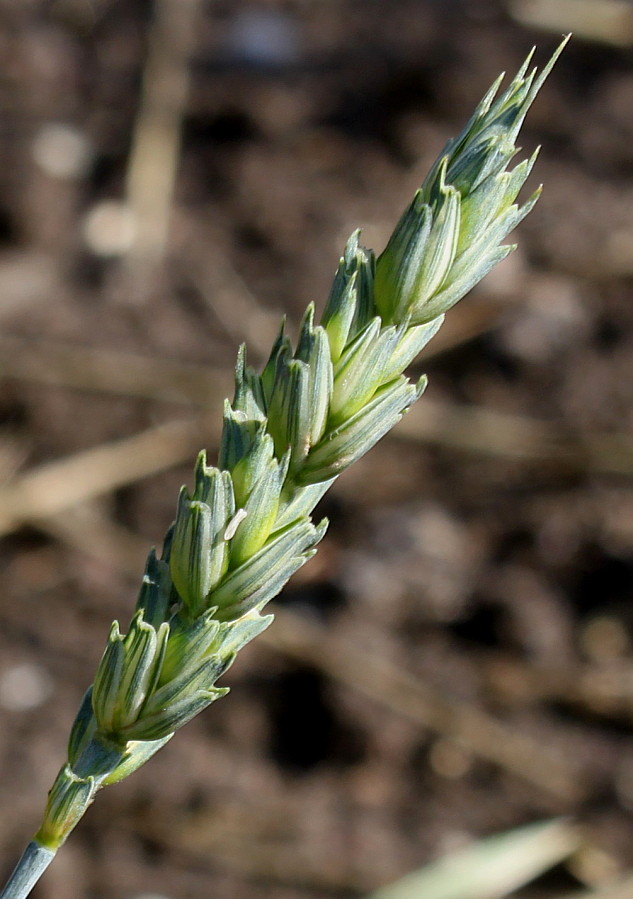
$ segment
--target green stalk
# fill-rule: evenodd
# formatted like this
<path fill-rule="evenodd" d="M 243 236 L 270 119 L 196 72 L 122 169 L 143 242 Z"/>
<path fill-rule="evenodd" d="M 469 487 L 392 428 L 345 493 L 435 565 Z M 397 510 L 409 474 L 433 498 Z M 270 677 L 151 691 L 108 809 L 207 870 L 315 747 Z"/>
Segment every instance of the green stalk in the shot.
<path fill-rule="evenodd" d="M 234 401 L 226 404 L 218 467 L 209 466 L 203 452 L 198 459 L 192 491 L 182 488 L 174 523 L 166 535 L 161 556 L 150 552 L 134 615 L 125 634 L 115 621 L 92 686 L 87 691 L 70 733 L 67 759 L 50 791 L 43 821 L 0 899 L 23 899 L 103 786 L 122 780 L 151 757 L 182 726 L 228 690 L 215 684 L 232 663 L 237 652 L 273 621 L 261 611 L 300 566 L 314 554 L 328 524 L 311 520 L 315 505 L 340 473 L 364 454 L 398 422 L 425 389 L 425 377 L 413 385 L 403 373 L 437 331 L 446 312 L 514 248 L 500 243 L 535 205 L 538 190 L 522 205 L 515 202 L 537 155 L 507 169 L 518 150 L 514 143 L 529 107 L 567 41 L 563 42 L 538 78 L 527 60 L 504 92 L 497 97 L 500 80 L 488 91 L 461 135 L 448 142 L 379 257 L 360 245 L 358 232 L 348 241 L 320 324 L 315 324 L 313 307 L 307 309 L 295 349 L 282 329 L 261 374 L 248 367 L 244 348 L 237 357 Z"/>
<path fill-rule="evenodd" d="M 1 899 L 23 899 L 29 895 L 31 891 L 55 856 L 56 852 L 41 845 L 34 840 L 28 844 L 9 879 L 5 887 L 0 895 Z"/>

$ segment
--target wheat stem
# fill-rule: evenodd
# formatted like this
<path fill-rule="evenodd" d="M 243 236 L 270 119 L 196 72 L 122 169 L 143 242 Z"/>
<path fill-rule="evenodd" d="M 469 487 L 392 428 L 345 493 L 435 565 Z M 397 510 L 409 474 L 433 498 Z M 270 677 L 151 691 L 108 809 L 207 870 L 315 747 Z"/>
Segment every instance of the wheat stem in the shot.
<path fill-rule="evenodd" d="M 34 840 L 28 844 L 3 890 L 0 894 L 0 899 L 25 899 L 29 894 L 55 856 L 55 850 L 48 849 Z"/>

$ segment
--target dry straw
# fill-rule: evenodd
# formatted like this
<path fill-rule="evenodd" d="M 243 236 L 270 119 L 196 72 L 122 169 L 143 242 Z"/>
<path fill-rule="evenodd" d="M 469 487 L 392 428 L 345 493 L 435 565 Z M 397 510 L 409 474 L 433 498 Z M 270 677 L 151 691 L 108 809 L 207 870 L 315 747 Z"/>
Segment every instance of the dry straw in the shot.
<path fill-rule="evenodd" d="M 238 352 L 233 403 L 226 403 L 218 467 L 210 467 L 203 452 L 198 459 L 192 491 L 182 488 L 174 524 L 168 531 L 160 557 L 150 552 L 134 615 L 125 635 L 115 621 L 101 662 L 71 730 L 66 761 L 52 786 L 42 823 L 1 895 L 5 899 L 23 899 L 29 892 L 101 788 L 126 778 L 167 742 L 180 727 L 228 691 L 215 685 L 242 647 L 270 625 L 273 616 L 262 614 L 265 606 L 315 551 L 328 523 L 311 521 L 315 505 L 342 471 L 368 451 L 398 421 L 425 389 L 425 378 L 412 384 L 403 372 L 442 325 L 444 314 L 513 249 L 501 242 L 535 205 L 538 190 L 521 205 L 515 201 L 533 166 L 537 153 L 508 169 L 518 150 L 515 143 L 526 113 L 562 49 L 563 42 L 538 78 L 528 58 L 505 91 L 498 95 L 502 77 L 493 84 L 458 137 L 448 142 L 378 258 L 360 244 L 358 231 L 347 242 L 321 322 L 317 326 L 313 306 L 306 310 L 295 349 L 282 329 L 261 374 L 248 367 L 244 347 Z"/>

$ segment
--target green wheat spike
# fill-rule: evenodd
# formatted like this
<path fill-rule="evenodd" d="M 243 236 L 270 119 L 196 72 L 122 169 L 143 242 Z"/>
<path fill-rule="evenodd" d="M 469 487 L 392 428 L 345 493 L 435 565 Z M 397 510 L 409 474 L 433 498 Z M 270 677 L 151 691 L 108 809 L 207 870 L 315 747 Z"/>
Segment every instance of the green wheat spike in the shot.
<path fill-rule="evenodd" d="M 535 204 L 538 190 L 522 206 L 515 201 L 535 162 L 536 154 L 508 169 L 517 151 L 515 141 L 529 106 L 567 41 L 563 42 L 538 78 L 527 61 L 503 93 L 498 80 L 488 92 L 461 134 L 448 142 L 378 258 L 360 245 L 358 231 L 348 241 L 320 324 L 315 324 L 313 307 L 306 310 L 296 350 L 282 328 L 261 375 L 247 366 L 244 347 L 237 356 L 234 402 L 226 404 L 218 467 L 208 466 L 203 453 L 198 460 L 192 494 L 184 487 L 160 557 L 150 553 L 134 616 L 126 635 L 114 624 L 92 688 L 87 691 L 71 732 L 67 757 L 50 792 L 42 824 L 17 867 L 0 899 L 24 899 L 101 788 L 124 778 L 151 757 L 182 725 L 228 691 L 215 685 L 240 649 L 273 621 L 260 612 L 313 553 L 328 524 L 312 522 L 313 508 L 335 478 L 392 428 L 424 390 L 425 378 L 412 385 L 403 372 L 442 324 L 444 313 L 513 248 L 501 243 Z"/>

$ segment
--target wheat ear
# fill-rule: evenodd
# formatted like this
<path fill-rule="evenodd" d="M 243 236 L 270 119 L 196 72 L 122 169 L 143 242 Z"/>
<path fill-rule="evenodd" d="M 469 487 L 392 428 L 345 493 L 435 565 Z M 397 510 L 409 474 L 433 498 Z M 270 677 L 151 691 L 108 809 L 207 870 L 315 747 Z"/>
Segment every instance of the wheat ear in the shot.
<path fill-rule="evenodd" d="M 485 95 L 461 134 L 448 142 L 378 257 L 360 245 L 358 231 L 347 242 L 320 325 L 315 324 L 313 306 L 306 310 L 295 349 L 282 329 L 261 374 L 248 367 L 244 347 L 238 352 L 233 403 L 226 403 L 218 467 L 210 467 L 203 452 L 197 460 L 193 490 L 181 490 L 175 521 L 167 533 L 161 555 L 149 554 L 136 611 L 125 635 L 115 621 L 92 686 L 87 691 L 71 731 L 67 758 L 50 791 L 43 821 L 1 895 L 2 899 L 24 899 L 102 786 L 122 780 L 150 758 L 184 724 L 228 691 L 215 682 L 230 666 L 237 652 L 273 621 L 261 612 L 294 572 L 313 555 L 328 523 L 310 519 L 316 504 L 336 478 L 393 427 L 425 389 L 425 378 L 413 384 L 402 373 L 441 326 L 444 314 L 514 248 L 501 242 L 535 205 L 539 189 L 522 205 L 515 202 L 539 152 L 508 169 L 517 151 L 516 140 L 525 115 L 567 40 L 563 41 L 540 75 L 529 69 L 532 53 L 504 92 L 499 94 L 502 75 Z"/>

